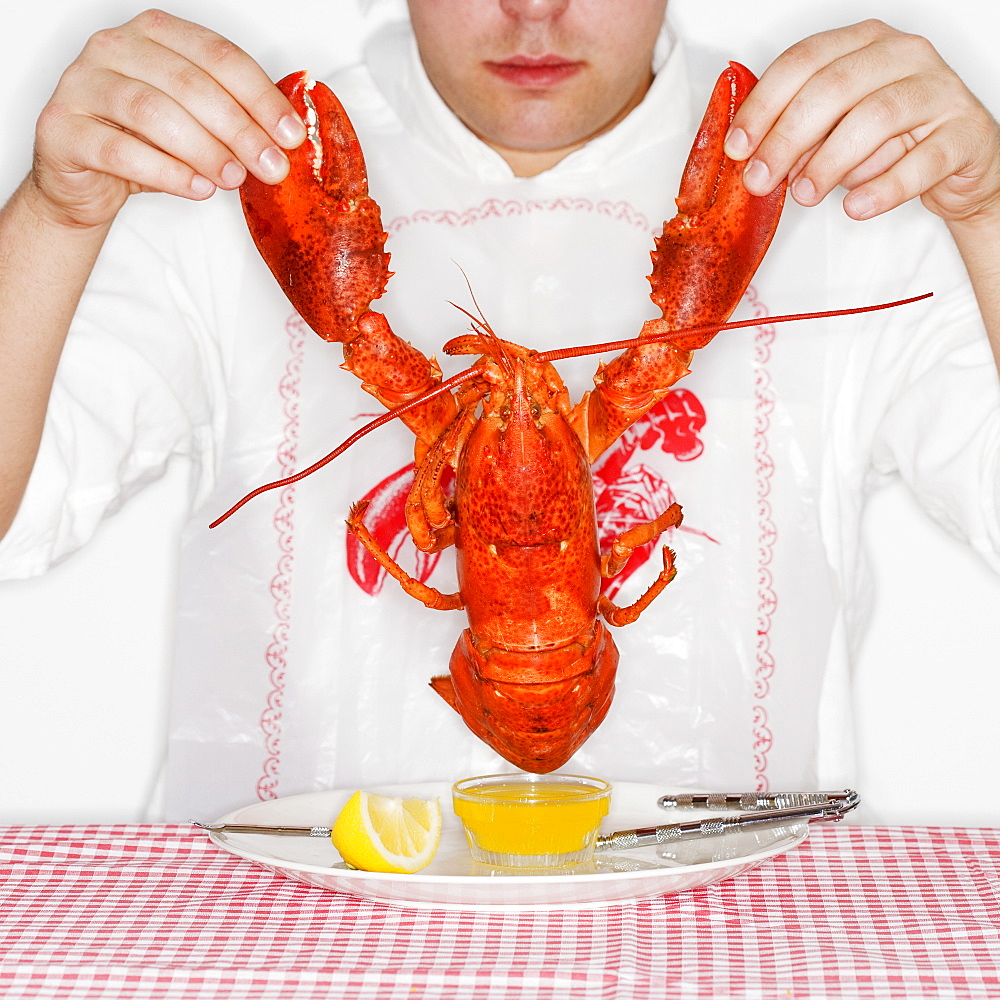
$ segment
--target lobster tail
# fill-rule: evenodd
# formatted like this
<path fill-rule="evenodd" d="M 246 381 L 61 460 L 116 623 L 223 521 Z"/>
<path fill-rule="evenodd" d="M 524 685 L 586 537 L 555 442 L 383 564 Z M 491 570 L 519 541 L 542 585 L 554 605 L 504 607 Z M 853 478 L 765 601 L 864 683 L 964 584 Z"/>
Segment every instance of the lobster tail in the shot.
<path fill-rule="evenodd" d="M 433 677 L 430 686 L 461 714 L 470 730 L 509 762 L 526 771 L 546 774 L 563 766 L 601 724 L 612 702 L 619 653 L 608 631 L 601 622 L 596 622 L 588 640 L 547 650 L 521 651 L 482 648 L 469 629 L 463 630 L 450 661 L 450 676 Z"/>

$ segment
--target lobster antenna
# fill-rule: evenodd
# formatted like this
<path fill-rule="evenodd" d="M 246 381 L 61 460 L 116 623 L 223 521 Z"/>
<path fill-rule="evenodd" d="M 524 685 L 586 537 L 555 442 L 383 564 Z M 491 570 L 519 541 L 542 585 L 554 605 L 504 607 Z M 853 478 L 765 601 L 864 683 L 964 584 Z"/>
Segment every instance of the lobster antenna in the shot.
<path fill-rule="evenodd" d="M 675 337 L 706 334 L 755 326 L 763 326 L 800 320 L 828 318 L 860 314 L 884 310 L 921 301 L 934 295 L 932 291 L 913 297 L 872 305 L 823 311 L 759 317 L 737 321 L 663 331 L 640 337 L 591 345 L 535 353 L 534 360 L 540 362 L 551 362 L 565 359 L 621 350 L 639 345 L 668 341 Z"/>
<path fill-rule="evenodd" d="M 410 400 L 391 409 L 372 420 L 359 429 L 332 451 L 305 469 L 288 477 L 260 486 L 246 495 L 219 517 L 208 525 L 210 529 L 215 528 L 251 500 L 262 493 L 287 486 L 305 478 L 330 463 L 363 437 L 377 428 L 413 409 L 425 402 L 479 376 L 486 370 L 486 366 L 479 365 L 459 373 L 443 381 Z"/>
<path fill-rule="evenodd" d="M 473 332 L 485 336 L 494 346 L 493 356 L 498 360 L 508 378 L 513 376 L 513 365 L 509 354 L 504 343 L 496 334 L 486 319 L 485 315 L 476 298 L 469 277 L 461 266 L 454 259 L 453 262 L 460 271 L 467 285 L 470 296 L 479 316 L 473 315 L 470 311 L 450 300 L 449 303 L 471 319 Z"/>
<path fill-rule="evenodd" d="M 924 300 L 934 295 L 930 292 L 918 296 L 874 305 L 817 312 L 771 316 L 657 333 L 649 336 L 534 354 L 535 361 L 546 362 L 619 350 L 634 346 L 668 340 L 673 336 L 711 333 L 727 330 L 816 318 L 826 318 L 860 314 L 892 308 Z M 368 433 L 439 395 L 476 378 L 487 370 L 486 365 L 478 365 L 450 377 L 425 392 L 377 417 L 362 427 L 331 452 L 299 473 L 259 487 L 245 496 L 208 526 L 214 529 L 245 504 L 261 493 L 293 484 L 330 463 Z M 497 336 L 483 318 L 482 327 L 500 346 L 501 356 L 509 365 L 509 359 L 502 341 Z M 464 308 L 455 305 L 476 323 L 481 322 Z"/>

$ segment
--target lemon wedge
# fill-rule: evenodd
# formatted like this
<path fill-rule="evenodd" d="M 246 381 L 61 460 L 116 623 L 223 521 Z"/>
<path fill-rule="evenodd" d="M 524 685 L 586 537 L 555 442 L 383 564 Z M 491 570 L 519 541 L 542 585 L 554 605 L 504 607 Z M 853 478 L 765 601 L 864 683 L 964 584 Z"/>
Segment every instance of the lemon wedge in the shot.
<path fill-rule="evenodd" d="M 350 866 L 366 871 L 392 873 L 413 873 L 427 866 L 435 855 L 440 840 L 442 817 L 439 799 L 395 798 L 358 790 L 349 799 L 339 814 L 332 829 L 331 838 L 334 846 Z"/>

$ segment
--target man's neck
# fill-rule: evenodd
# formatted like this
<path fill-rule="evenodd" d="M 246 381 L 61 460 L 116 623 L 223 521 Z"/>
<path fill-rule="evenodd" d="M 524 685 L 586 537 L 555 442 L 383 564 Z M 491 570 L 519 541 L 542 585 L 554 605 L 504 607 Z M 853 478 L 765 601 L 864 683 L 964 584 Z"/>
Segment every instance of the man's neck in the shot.
<path fill-rule="evenodd" d="M 533 177 L 553 167 L 569 154 L 582 147 L 586 143 L 580 143 L 556 150 L 531 151 L 506 149 L 493 144 L 489 144 L 510 166 L 515 176 L 520 177 Z"/>

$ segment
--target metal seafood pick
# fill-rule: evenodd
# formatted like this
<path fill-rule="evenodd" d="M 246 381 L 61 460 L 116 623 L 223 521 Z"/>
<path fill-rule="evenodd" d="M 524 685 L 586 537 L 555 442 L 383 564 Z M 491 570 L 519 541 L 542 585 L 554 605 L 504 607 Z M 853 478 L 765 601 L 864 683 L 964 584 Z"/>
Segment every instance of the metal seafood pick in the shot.
<path fill-rule="evenodd" d="M 860 803 L 860 795 L 849 789 L 839 793 L 790 793 L 818 800 L 776 809 L 759 808 L 730 815 L 617 832 L 597 837 L 595 850 L 624 850 L 697 838 L 717 836 L 731 831 L 792 821 L 838 821 Z M 723 796 L 689 796 L 697 800 L 680 808 L 708 807 L 707 799 L 713 798 L 712 809 L 720 806 L 719 798 L 732 799 L 735 804 L 743 801 L 748 793 Z M 664 796 L 658 802 L 662 805 L 682 797 L 676 796 Z M 779 799 L 787 796 L 776 796 L 766 798 Z M 761 798 L 753 793 L 755 799 Z"/>
<path fill-rule="evenodd" d="M 852 799 L 857 799 L 845 812 L 854 807 L 860 799 L 857 792 L 847 789 L 843 791 L 819 792 L 788 792 L 765 794 L 754 792 L 730 793 L 724 792 L 668 794 L 660 797 L 657 804 L 662 808 L 674 808 L 683 809 L 694 808 L 755 810 L 760 809 L 781 809 L 804 805 L 816 805 L 831 802 L 845 802 Z"/>
<path fill-rule="evenodd" d="M 192 824 L 198 828 L 213 832 L 253 834 L 265 834 L 287 836 L 304 836 L 326 838 L 331 837 L 332 827 L 323 826 L 301 827 L 271 826 L 260 826 L 240 824 L 212 823 L 204 823 L 192 820 Z"/>

